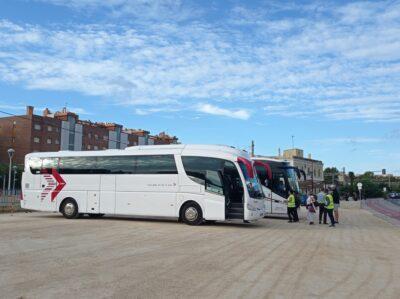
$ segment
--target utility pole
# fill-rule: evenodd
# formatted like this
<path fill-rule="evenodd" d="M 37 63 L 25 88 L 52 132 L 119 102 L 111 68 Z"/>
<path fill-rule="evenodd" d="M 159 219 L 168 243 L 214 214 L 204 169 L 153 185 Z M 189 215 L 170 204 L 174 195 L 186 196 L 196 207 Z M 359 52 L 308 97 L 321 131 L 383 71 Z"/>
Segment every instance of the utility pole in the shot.
<path fill-rule="evenodd" d="M 311 161 L 312 169 L 311 179 L 312 187 L 312 193 L 314 193 L 314 166 L 313 161 Z"/>
<path fill-rule="evenodd" d="M 251 145 L 251 157 L 254 157 L 254 153 L 255 145 L 254 140 L 252 140 Z"/>

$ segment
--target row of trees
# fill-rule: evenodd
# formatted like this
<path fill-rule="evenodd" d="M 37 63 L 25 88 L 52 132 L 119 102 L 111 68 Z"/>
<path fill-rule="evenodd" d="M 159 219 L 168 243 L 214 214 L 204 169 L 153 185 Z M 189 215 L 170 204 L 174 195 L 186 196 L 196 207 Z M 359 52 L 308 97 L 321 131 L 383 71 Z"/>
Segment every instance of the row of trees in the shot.
<path fill-rule="evenodd" d="M 372 172 L 366 172 L 361 175 L 355 175 L 354 172 L 347 173 L 348 181 L 340 182 L 339 178 L 340 174 L 339 170 L 334 167 L 330 168 L 326 168 L 324 171 L 325 184 L 332 184 L 332 182 L 340 186 L 340 190 L 343 195 L 353 196 L 353 197 L 358 195 L 358 190 L 357 183 L 361 182 L 363 185 L 363 195 L 368 198 L 379 197 L 385 197 L 387 193 L 393 191 L 400 192 L 400 182 L 399 178 L 394 177 L 390 177 L 390 187 L 389 184 L 389 176 L 376 175 Z M 386 188 L 386 192 L 384 191 Z"/>

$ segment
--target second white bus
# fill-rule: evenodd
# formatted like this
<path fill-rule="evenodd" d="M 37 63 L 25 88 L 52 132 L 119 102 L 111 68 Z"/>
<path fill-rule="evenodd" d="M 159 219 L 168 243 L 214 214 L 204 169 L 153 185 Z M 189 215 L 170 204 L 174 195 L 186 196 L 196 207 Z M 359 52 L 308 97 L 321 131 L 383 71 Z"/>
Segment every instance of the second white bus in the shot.
<path fill-rule="evenodd" d="M 150 217 L 174 217 L 190 225 L 198 225 L 205 221 L 241 220 L 245 222 L 256 220 L 265 216 L 264 195 L 248 153 L 226 146 L 200 145 L 161 145 L 159 146 L 143 146 L 129 147 L 123 150 L 87 151 L 75 152 L 71 151 L 32 153 L 26 156 L 22 184 L 22 208 L 35 210 L 60 212 L 67 218 L 76 218 L 87 213 L 90 217 L 100 217 L 105 214 L 118 215 L 130 215 Z"/>

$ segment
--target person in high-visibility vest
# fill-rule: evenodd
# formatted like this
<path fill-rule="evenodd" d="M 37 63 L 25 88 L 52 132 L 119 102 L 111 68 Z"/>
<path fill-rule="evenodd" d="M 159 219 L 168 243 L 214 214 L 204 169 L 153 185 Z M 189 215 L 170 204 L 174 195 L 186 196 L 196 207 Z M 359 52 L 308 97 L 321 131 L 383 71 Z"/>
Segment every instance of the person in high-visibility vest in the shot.
<path fill-rule="evenodd" d="M 332 193 L 333 193 L 332 190 L 330 190 L 326 197 L 326 204 L 325 208 L 330 219 L 331 223 L 330 227 L 335 227 L 335 221 L 333 213 L 334 209 L 334 201 Z"/>
<path fill-rule="evenodd" d="M 294 193 L 291 189 L 290 194 L 287 200 L 287 213 L 289 218 L 289 222 L 297 222 L 299 221 L 296 206 L 296 200 L 294 194 Z"/>

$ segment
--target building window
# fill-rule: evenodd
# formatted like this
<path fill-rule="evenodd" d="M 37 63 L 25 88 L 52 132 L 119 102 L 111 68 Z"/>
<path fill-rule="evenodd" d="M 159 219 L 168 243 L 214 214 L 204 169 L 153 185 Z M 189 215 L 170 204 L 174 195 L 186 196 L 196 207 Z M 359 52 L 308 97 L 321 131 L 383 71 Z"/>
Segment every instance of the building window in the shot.
<path fill-rule="evenodd" d="M 89 132 L 88 134 L 88 138 L 91 139 L 92 138 L 92 134 Z"/>
<path fill-rule="evenodd" d="M 41 125 L 39 124 L 34 124 L 34 128 L 35 130 L 39 130 L 40 132 L 41 128 Z"/>
<path fill-rule="evenodd" d="M 103 138 L 104 141 L 107 141 L 108 139 L 108 137 L 104 135 Z"/>
<path fill-rule="evenodd" d="M 98 150 L 98 146 L 94 146 L 94 150 Z"/>
<path fill-rule="evenodd" d="M 57 144 L 59 144 L 59 140 L 57 139 L 55 140 L 55 144 L 59 145 Z"/>
<path fill-rule="evenodd" d="M 90 150 L 91 150 L 91 145 L 87 145 L 87 149 Z"/>
<path fill-rule="evenodd" d="M 52 132 L 53 131 L 53 127 L 51 126 L 49 126 L 47 127 L 49 132 Z"/>
<path fill-rule="evenodd" d="M 94 136 L 95 140 L 98 140 L 99 138 L 99 137 L 96 133 Z"/>
<path fill-rule="evenodd" d="M 34 137 L 33 141 L 35 142 L 33 143 L 40 143 L 40 138 L 38 137 Z"/>
<path fill-rule="evenodd" d="M 59 128 L 57 126 L 55 129 L 56 132 L 59 132 Z"/>
<path fill-rule="evenodd" d="M 101 149 L 105 150 L 108 148 L 104 147 Z"/>
<path fill-rule="evenodd" d="M 47 139 L 47 144 L 52 144 L 52 139 L 50 138 Z"/>

